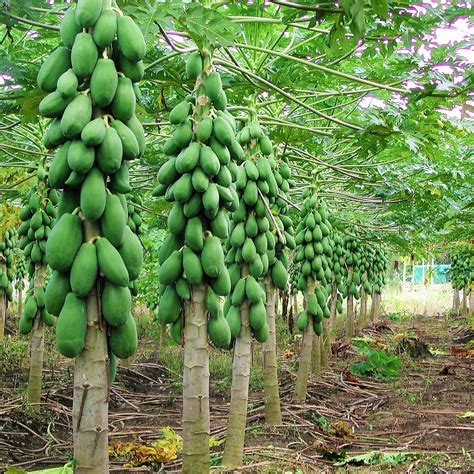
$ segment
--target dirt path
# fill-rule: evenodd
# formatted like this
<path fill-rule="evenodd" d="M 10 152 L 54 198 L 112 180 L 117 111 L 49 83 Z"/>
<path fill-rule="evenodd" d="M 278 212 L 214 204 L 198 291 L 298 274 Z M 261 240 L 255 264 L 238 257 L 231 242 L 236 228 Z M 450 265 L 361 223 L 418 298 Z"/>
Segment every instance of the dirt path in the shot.
<path fill-rule="evenodd" d="M 352 374 L 347 370 L 350 364 L 364 359 L 354 347 L 336 343 L 333 348 L 337 353 L 319 381 L 310 381 L 308 398 L 305 406 L 291 402 L 294 377 L 294 358 L 288 350 L 282 365 L 283 426 L 271 430 L 264 425 L 262 396 L 260 392 L 253 393 L 249 413 L 245 457 L 246 467 L 242 472 L 262 473 L 351 472 L 474 472 L 474 427 L 472 415 L 473 354 L 465 340 L 455 343 L 465 332 L 460 322 L 441 316 L 402 322 L 387 321 L 365 331 L 366 340 L 372 348 L 393 352 L 404 338 L 416 336 L 436 355 L 412 359 L 408 354 L 401 354 L 402 363 L 399 377 L 385 382 Z M 45 406 L 41 419 L 28 415 L 18 391 L 6 388 L 0 390 L 0 470 L 6 465 L 36 469 L 66 461 L 71 455 L 70 435 L 71 383 L 60 385 L 48 382 Z M 118 379 L 111 392 L 110 443 L 124 443 L 134 440 L 139 444 L 150 443 L 160 438 L 159 428 L 171 427 L 179 434 L 181 406 L 176 376 L 163 367 L 158 358 L 150 358 L 133 364 L 131 369 L 120 369 Z M 228 406 L 224 394 L 214 389 L 212 403 L 213 466 L 218 466 L 225 432 Z M 151 467 L 129 468 L 122 467 L 129 455 L 113 460 L 113 472 L 156 472 L 163 466 L 165 472 L 179 472 L 179 460 Z"/>

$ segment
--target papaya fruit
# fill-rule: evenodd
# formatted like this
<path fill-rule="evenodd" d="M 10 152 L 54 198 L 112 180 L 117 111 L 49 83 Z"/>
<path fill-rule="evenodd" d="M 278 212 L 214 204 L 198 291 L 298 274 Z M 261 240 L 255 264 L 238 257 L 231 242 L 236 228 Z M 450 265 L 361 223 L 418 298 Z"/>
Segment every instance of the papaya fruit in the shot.
<path fill-rule="evenodd" d="M 172 324 L 179 318 L 181 310 L 181 304 L 180 299 L 178 295 L 174 286 L 167 286 L 160 299 L 158 310 L 158 318 L 161 324 Z"/>
<path fill-rule="evenodd" d="M 227 216 L 225 212 L 221 208 L 218 212 L 215 218 L 211 222 L 211 228 L 212 234 L 222 239 L 227 239 L 229 235 L 229 221 Z"/>
<path fill-rule="evenodd" d="M 175 202 L 168 216 L 167 222 L 168 228 L 171 233 L 175 235 L 180 235 L 185 229 L 187 221 L 183 211 L 183 206 L 180 202 Z"/>
<path fill-rule="evenodd" d="M 199 122 L 197 126 L 195 131 L 197 140 L 203 143 L 207 142 L 210 138 L 212 134 L 213 126 L 213 120 L 212 118 L 208 116 Z"/>
<path fill-rule="evenodd" d="M 80 193 L 80 204 L 81 210 L 86 219 L 95 220 L 100 219 L 105 209 L 107 194 L 103 175 L 100 170 L 95 167 L 93 167 L 87 175 L 82 185 Z"/>
<path fill-rule="evenodd" d="M 138 278 L 143 265 L 143 250 L 142 245 L 137 235 L 127 226 L 125 226 L 123 241 L 118 250 L 128 272 L 131 281 L 135 280 Z"/>
<path fill-rule="evenodd" d="M 102 235 L 108 239 L 115 247 L 119 247 L 124 241 L 124 236 L 127 220 L 127 216 L 124 211 L 122 205 L 118 196 L 113 194 L 107 194 L 105 208 L 100 220 Z"/>
<path fill-rule="evenodd" d="M 250 276 L 246 280 L 245 291 L 247 298 L 250 302 L 254 304 L 263 299 L 265 295 L 263 290 L 259 283 L 258 283 L 254 277 Z"/>
<path fill-rule="evenodd" d="M 203 63 L 201 55 L 198 51 L 194 53 L 191 53 L 188 57 L 186 64 L 186 72 L 187 76 L 191 79 L 196 79 L 202 72 L 203 67 Z"/>
<path fill-rule="evenodd" d="M 112 192 L 122 194 L 126 194 L 132 191 L 129 180 L 129 166 L 126 161 L 122 161 L 122 163 L 118 171 L 108 177 L 110 178 L 109 184 L 109 188 Z"/>
<path fill-rule="evenodd" d="M 253 263 L 256 257 L 256 250 L 254 242 L 249 238 L 247 237 L 242 248 L 242 257 L 246 263 Z"/>
<path fill-rule="evenodd" d="M 46 260 L 49 266 L 54 270 L 64 272 L 70 270 L 81 245 L 83 240 L 82 223 L 78 215 L 74 215 L 66 213 L 61 217 L 52 230 L 46 245 Z"/>
<path fill-rule="evenodd" d="M 174 132 L 171 138 L 177 150 L 178 151 L 183 149 L 189 145 L 192 139 L 193 133 L 191 121 L 189 119 L 185 119 Z"/>
<path fill-rule="evenodd" d="M 23 318 L 30 320 L 34 319 L 36 315 L 38 310 L 38 306 L 36 300 L 36 298 L 32 295 L 25 301 L 25 305 L 23 314 Z M 1 285 L 5 287 L 8 285 Z"/>
<path fill-rule="evenodd" d="M 101 13 L 96 22 L 93 29 L 92 36 L 97 46 L 101 48 L 105 48 L 111 45 L 116 36 L 117 28 L 117 14 L 114 10 L 108 9 L 104 9 Z"/>
<path fill-rule="evenodd" d="M 230 163 L 230 153 L 227 147 L 218 140 L 213 136 L 211 138 L 210 145 L 212 149 L 218 158 L 222 166 L 223 165 L 229 165 Z"/>
<path fill-rule="evenodd" d="M 118 78 L 118 83 L 114 98 L 111 107 L 111 111 L 114 118 L 125 122 L 134 116 L 136 107 L 136 98 L 131 80 L 127 77 L 122 76 Z"/>
<path fill-rule="evenodd" d="M 76 35 L 74 43 L 71 50 L 71 62 L 74 73 L 78 78 L 83 79 L 89 77 L 93 71 L 98 59 L 98 50 L 91 35 L 85 32 L 82 32 Z M 76 8 L 76 18 L 77 16 L 77 6 Z"/>
<path fill-rule="evenodd" d="M 96 164 L 101 171 L 105 174 L 112 174 L 119 170 L 122 161 L 123 151 L 123 146 L 119 135 L 116 129 L 112 127 L 106 128 L 104 139 L 96 149 Z"/>
<path fill-rule="evenodd" d="M 61 40 L 63 44 L 66 48 L 72 48 L 76 35 L 81 32 L 81 27 L 76 23 L 75 16 L 75 6 L 68 9 L 65 14 L 61 22 L 59 31 Z M 70 54 L 68 50 L 68 56 Z"/>
<path fill-rule="evenodd" d="M 208 187 L 204 193 L 202 197 L 202 201 L 204 210 L 207 217 L 211 219 L 215 218 L 219 210 L 219 193 L 216 183 L 210 182 Z"/>
<path fill-rule="evenodd" d="M 217 175 L 220 169 L 220 163 L 218 158 L 210 146 L 204 146 L 201 147 L 199 159 L 199 165 L 202 170 L 210 177 Z"/>
<path fill-rule="evenodd" d="M 81 353 L 84 347 L 87 328 L 87 316 L 85 300 L 76 296 L 74 293 L 70 293 L 66 296 L 65 301 L 58 318 L 56 326 L 56 345 L 58 350 L 63 356 L 71 358 L 75 357 Z"/>
<path fill-rule="evenodd" d="M 218 348 L 225 349 L 230 346 L 231 338 L 231 333 L 229 325 L 223 315 L 221 310 L 218 315 L 214 317 L 210 317 L 208 323 L 208 334 L 210 339 L 214 346 Z"/>
<path fill-rule="evenodd" d="M 306 330 L 308 323 L 309 317 L 307 311 L 302 311 L 299 315 L 297 319 L 297 325 L 296 323 L 297 328 L 300 332 L 304 332 Z"/>
<path fill-rule="evenodd" d="M 58 80 L 64 72 L 65 73 L 71 66 L 71 57 L 70 52 L 67 47 L 60 46 L 53 51 L 43 63 L 38 74 L 37 79 L 38 86 L 45 92 L 52 92 L 56 89 Z"/>
<path fill-rule="evenodd" d="M 192 285 L 198 285 L 202 282 L 203 278 L 203 270 L 201 261 L 198 255 L 189 248 L 185 247 L 183 250 L 183 266 L 184 272 L 186 276 L 187 281 Z"/>
<path fill-rule="evenodd" d="M 173 234 L 169 233 L 160 246 L 158 252 L 158 261 L 160 265 L 170 256 L 172 252 L 181 248 L 183 244 L 181 240 Z"/>
<path fill-rule="evenodd" d="M 206 275 L 212 278 L 218 277 L 224 265 L 224 257 L 220 240 L 214 236 L 210 236 L 205 239 L 203 249 L 201 255 L 201 261 L 203 270 Z"/>
<path fill-rule="evenodd" d="M 178 173 L 175 165 L 177 158 L 172 157 L 166 161 L 160 168 L 158 172 L 157 178 L 159 183 L 167 186 L 173 183 L 178 176 Z"/>
<path fill-rule="evenodd" d="M 22 316 L 19 321 L 19 332 L 24 335 L 26 335 L 30 333 L 32 329 L 34 321 L 32 319 L 28 319 L 23 316 Z"/>
<path fill-rule="evenodd" d="M 51 314 L 58 316 L 64 304 L 67 294 L 71 292 L 70 279 L 69 274 L 53 271 L 52 275 L 47 283 L 45 293 L 45 306 L 47 311 Z"/>
<path fill-rule="evenodd" d="M 241 329 L 241 323 L 240 308 L 231 304 L 226 314 L 226 319 L 230 329 L 231 335 L 234 338 L 238 337 Z"/>
<path fill-rule="evenodd" d="M 267 323 L 265 321 L 265 324 L 258 330 L 253 330 L 252 332 L 254 337 L 257 342 L 263 343 L 267 341 L 269 336 L 269 327 Z"/>
<path fill-rule="evenodd" d="M 101 297 L 102 311 L 105 319 L 108 324 L 114 327 L 119 327 L 126 323 L 129 314 L 131 310 L 131 294 L 129 288 L 112 284 L 110 281 L 106 280 L 104 286 Z"/>
<path fill-rule="evenodd" d="M 175 164 L 177 171 L 182 174 L 191 172 L 195 168 L 199 161 L 201 146 L 199 143 L 193 142 L 188 147 L 181 151 L 176 159 Z"/>
<path fill-rule="evenodd" d="M 145 56 L 146 50 L 146 45 L 141 31 L 132 18 L 126 15 L 117 17 L 117 36 L 119 48 L 122 54 L 128 59 L 133 62 L 138 62 Z"/>
<path fill-rule="evenodd" d="M 225 266 L 223 266 L 221 271 L 217 278 L 216 278 L 211 281 L 211 286 L 215 293 L 221 296 L 226 296 L 230 294 L 231 288 L 231 282 L 229 272 Z"/>
<path fill-rule="evenodd" d="M 67 106 L 61 120 L 61 128 L 62 132 L 65 137 L 74 137 L 80 135 L 86 124 L 90 122 L 92 115 L 92 104 L 89 97 L 83 94 L 78 94 Z"/>
<path fill-rule="evenodd" d="M 257 302 L 250 305 L 249 316 L 249 321 L 251 328 L 255 331 L 260 330 L 266 323 L 266 311 L 264 303 L 261 300 Z"/>
<path fill-rule="evenodd" d="M 191 109 L 191 105 L 188 101 L 184 100 L 177 104 L 171 111 L 169 115 L 169 119 L 172 124 L 178 125 L 186 119 L 190 113 Z"/>
<path fill-rule="evenodd" d="M 180 345 L 182 344 L 182 323 L 181 318 L 178 318 L 170 327 L 170 335 L 172 339 L 175 344 Z"/>
<path fill-rule="evenodd" d="M 108 340 L 110 349 L 117 358 L 126 359 L 130 357 L 135 353 L 138 343 L 136 323 L 130 312 L 124 325 L 117 327 L 112 327 L 110 335 Z"/>
<path fill-rule="evenodd" d="M 57 215 L 56 219 L 58 220 L 66 213 L 71 213 L 80 206 L 80 193 L 76 190 L 68 190 L 66 189 L 62 191 L 60 200 L 58 206 L 57 211 Z"/>
<path fill-rule="evenodd" d="M 70 277 L 70 285 L 73 292 L 79 297 L 84 297 L 91 291 L 95 284 L 98 276 L 98 267 L 97 254 L 95 246 L 93 243 L 83 243 L 80 248 L 72 266 Z"/>
<path fill-rule="evenodd" d="M 82 130 L 81 135 L 81 139 L 85 145 L 90 146 L 96 146 L 101 144 L 105 137 L 106 131 L 105 124 L 103 118 L 99 117 L 86 124 Z"/>
<path fill-rule="evenodd" d="M 174 250 L 170 255 L 161 265 L 159 269 L 159 280 L 162 285 L 171 285 L 175 283 L 178 278 L 180 278 L 183 272 L 183 253 L 178 250 Z"/>
<path fill-rule="evenodd" d="M 67 163 L 70 169 L 70 170 L 74 171 L 79 174 L 85 174 L 89 172 L 92 167 L 94 163 L 95 155 L 95 151 L 93 147 L 89 147 L 81 140 L 72 140 L 68 149 L 67 158 Z"/>
<path fill-rule="evenodd" d="M 119 252 L 110 242 L 107 238 L 101 237 L 95 243 L 97 251 L 98 261 L 100 270 L 104 277 L 117 286 L 129 286 L 129 275 L 127 269 Z"/>
<path fill-rule="evenodd" d="M 74 96 L 77 92 L 78 84 L 78 80 L 72 69 L 68 69 L 67 71 L 62 74 L 59 78 L 57 82 L 57 89 L 62 95 L 67 97 Z"/>
<path fill-rule="evenodd" d="M 213 136 L 223 145 L 227 146 L 231 145 L 233 140 L 234 140 L 234 136 L 233 131 L 231 127 L 225 119 L 221 117 L 216 117 L 213 122 Z"/>
<path fill-rule="evenodd" d="M 202 250 L 204 242 L 203 239 L 203 233 L 202 222 L 199 217 L 193 217 L 187 221 L 185 230 L 184 239 L 185 244 L 193 250 L 199 252 Z"/>
<path fill-rule="evenodd" d="M 88 28 L 94 26 L 100 16 L 102 9 L 102 0 L 78 0 L 75 11 L 75 20 L 77 24 L 82 28 Z"/>
<path fill-rule="evenodd" d="M 181 175 L 181 177 L 173 184 L 173 191 L 175 200 L 179 202 L 184 202 L 188 201 L 191 197 L 193 193 L 192 179 L 192 175 L 189 173 Z"/>
<path fill-rule="evenodd" d="M 111 123 L 111 127 L 115 129 L 122 143 L 123 153 L 123 158 L 126 160 L 132 160 L 138 157 L 140 153 L 139 145 L 135 135 L 129 127 L 119 120 L 113 120 Z"/>
<path fill-rule="evenodd" d="M 60 117 L 63 113 L 71 101 L 73 100 L 74 96 L 68 97 L 63 96 L 59 91 L 54 91 L 43 98 L 39 105 L 39 112 L 43 117 L 52 118 Z"/>
<path fill-rule="evenodd" d="M 212 101 L 216 101 L 219 97 L 223 90 L 222 87 L 222 83 L 221 78 L 219 73 L 214 71 L 207 76 L 206 81 L 205 88 L 206 94 Z"/>
<path fill-rule="evenodd" d="M 191 180 L 194 190 L 198 192 L 198 193 L 202 193 L 206 192 L 209 187 L 210 181 L 209 182 L 209 177 L 205 174 L 201 168 L 197 167 L 196 167 L 193 172 L 192 176 L 192 180 Z"/>
<path fill-rule="evenodd" d="M 107 107 L 112 101 L 116 93 L 118 85 L 118 78 L 114 60 L 102 58 L 98 60 L 92 73 L 90 84 L 90 90 L 92 99 L 95 104 L 100 107 Z"/>
<path fill-rule="evenodd" d="M 216 317 L 218 316 L 221 309 L 218 295 L 210 288 L 208 288 L 205 296 L 204 303 L 205 301 L 205 306 L 211 317 Z"/>
<path fill-rule="evenodd" d="M 60 124 L 61 122 L 59 118 L 54 118 L 50 123 L 43 137 L 43 143 L 46 148 L 50 149 L 54 149 L 63 144 L 66 140 L 62 132 Z"/>

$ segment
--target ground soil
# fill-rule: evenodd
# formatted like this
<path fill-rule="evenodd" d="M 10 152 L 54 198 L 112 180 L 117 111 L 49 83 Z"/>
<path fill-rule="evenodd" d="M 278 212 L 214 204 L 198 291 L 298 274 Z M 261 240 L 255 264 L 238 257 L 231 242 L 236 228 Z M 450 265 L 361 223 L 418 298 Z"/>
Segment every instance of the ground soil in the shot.
<path fill-rule="evenodd" d="M 281 355 L 281 387 L 284 426 L 271 428 L 264 425 L 262 392 L 251 392 L 245 454 L 245 467 L 238 471 L 251 473 L 368 472 L 465 473 L 474 472 L 474 434 L 472 393 L 474 360 L 468 331 L 463 322 L 444 315 L 437 315 L 402 321 L 385 320 L 366 329 L 362 334 L 370 337 L 374 347 L 393 352 L 404 337 L 417 338 L 428 346 L 434 355 L 413 359 L 409 355 L 401 354 L 402 364 L 399 377 L 391 381 L 381 382 L 369 377 L 354 376 L 347 370 L 350 364 L 363 358 L 354 347 L 337 341 L 333 346 L 333 357 L 319 380 L 311 380 L 306 404 L 295 404 L 291 399 L 294 382 L 296 347 L 288 347 Z M 71 364 L 47 364 L 44 403 L 40 415 L 31 414 L 22 400 L 27 373 L 3 374 L 0 380 L 0 472 L 8 465 L 27 470 L 39 469 L 66 462 L 72 456 L 71 435 L 71 409 L 72 403 Z M 173 374 L 162 365 L 158 353 L 150 351 L 147 357 L 134 361 L 129 368 L 120 368 L 110 394 L 110 443 L 135 441 L 148 444 L 160 436 L 159 429 L 168 426 L 180 432 L 181 400 L 178 374 Z M 212 449 L 213 470 L 218 471 L 223 446 L 218 444 L 225 436 L 228 402 L 227 393 L 213 387 L 211 391 L 212 431 L 217 446 Z M 130 468 L 122 467 L 126 459 L 112 459 L 112 472 L 179 472 L 179 457 L 169 463 Z M 369 453 L 373 455 L 359 461 L 350 457 Z"/>

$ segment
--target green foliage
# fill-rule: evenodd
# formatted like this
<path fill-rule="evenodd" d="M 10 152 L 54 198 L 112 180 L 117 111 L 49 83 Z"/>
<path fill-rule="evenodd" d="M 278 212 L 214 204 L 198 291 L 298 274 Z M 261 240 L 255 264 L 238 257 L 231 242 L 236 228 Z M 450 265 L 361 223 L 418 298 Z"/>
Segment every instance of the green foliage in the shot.
<path fill-rule="evenodd" d="M 377 465 L 382 465 L 399 466 L 410 460 L 414 460 L 422 458 L 424 456 L 422 453 L 406 452 L 391 452 L 371 451 L 364 454 L 346 457 L 342 461 L 335 463 L 335 466 L 339 466 L 354 465 L 358 466 Z"/>
<path fill-rule="evenodd" d="M 391 379 L 399 377 L 399 369 L 401 365 L 401 360 L 397 356 L 388 353 L 382 350 L 378 350 L 368 349 L 366 359 L 363 361 L 349 365 L 349 369 L 354 375 L 365 376 L 371 376 L 381 381 L 387 381 Z"/>

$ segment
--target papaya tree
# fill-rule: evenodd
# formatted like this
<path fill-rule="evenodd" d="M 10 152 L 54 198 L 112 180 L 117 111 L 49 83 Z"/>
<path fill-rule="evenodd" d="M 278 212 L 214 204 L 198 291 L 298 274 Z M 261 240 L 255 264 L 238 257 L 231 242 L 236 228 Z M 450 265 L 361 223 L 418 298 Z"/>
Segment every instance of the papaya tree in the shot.
<path fill-rule="evenodd" d="M 472 282 L 474 281 L 474 253 L 472 244 L 466 244 L 462 245 L 458 245 L 452 253 L 451 258 L 451 266 L 448 272 L 448 276 L 454 291 L 459 293 L 463 296 L 459 298 L 458 306 L 455 311 L 462 316 L 467 318 L 469 313 L 468 304 L 468 296 L 470 295 Z"/>
<path fill-rule="evenodd" d="M 19 246 L 23 251 L 24 258 L 29 260 L 28 271 L 30 279 L 30 284 L 26 295 L 24 312 L 20 312 L 19 331 L 23 334 L 31 334 L 30 343 L 30 362 L 27 392 L 27 399 L 33 410 L 39 411 L 41 399 L 44 346 L 44 334 L 45 326 L 54 326 L 56 320 L 48 311 L 45 306 L 45 282 L 47 270 L 45 256 L 46 244 L 56 217 L 56 208 L 59 198 L 56 190 L 48 188 L 46 181 L 46 174 L 43 160 L 38 166 L 36 174 L 36 182 L 27 194 L 25 203 L 20 212 L 19 216 L 22 222 L 18 229 L 18 234 L 20 238 Z"/>
<path fill-rule="evenodd" d="M 301 211 L 301 219 L 296 229 L 296 244 L 298 249 L 293 258 L 295 264 L 300 265 L 297 280 L 298 289 L 304 293 L 304 310 L 298 315 L 297 326 L 303 335 L 299 358 L 299 362 L 294 394 L 294 399 L 298 401 L 304 401 L 306 397 L 308 380 L 312 366 L 316 375 L 320 370 L 321 343 L 320 338 L 323 331 L 323 318 L 330 318 L 330 311 L 328 305 L 328 284 L 331 280 L 332 274 L 330 260 L 333 254 L 331 243 L 332 226 L 329 220 L 326 206 L 319 198 L 315 188 L 307 188 L 303 193 L 304 202 Z"/>
<path fill-rule="evenodd" d="M 8 303 L 13 301 L 13 288 L 12 283 L 14 275 L 13 269 L 14 259 L 14 240 L 16 236 L 15 228 L 4 229 L 2 236 L 0 234 L 0 341 L 3 340 L 6 321 Z"/>
<path fill-rule="evenodd" d="M 25 285 L 25 280 L 28 274 L 25 261 L 25 260 L 21 251 L 16 255 L 15 262 L 15 288 L 18 294 L 18 313 L 20 316 L 23 312 L 23 300 Z"/>
<path fill-rule="evenodd" d="M 209 356 L 208 337 L 217 348 L 228 348 L 231 340 L 231 331 L 223 312 L 220 298 L 229 295 L 231 284 L 229 273 L 225 265 L 222 239 L 227 239 L 229 231 L 228 211 L 237 210 L 238 197 L 233 184 L 237 175 L 237 166 L 234 160 L 243 160 L 243 151 L 235 136 L 236 125 L 233 117 L 226 109 L 227 100 L 220 76 L 212 67 L 212 49 L 207 43 L 200 51 L 189 55 L 186 66 L 187 76 L 195 83 L 192 93 L 174 107 L 169 114 L 169 120 L 177 128 L 162 147 L 167 159 L 158 172 L 158 185 L 153 194 L 173 203 L 168 216 L 167 225 L 169 233 L 159 251 L 159 280 L 163 286 L 158 311 L 158 319 L 161 324 L 169 324 L 172 338 L 178 342 L 184 339 L 183 403 L 183 473 L 207 473 L 209 469 L 209 442 L 210 430 L 209 407 Z"/>
<path fill-rule="evenodd" d="M 49 313 L 58 316 L 56 327 L 56 348 L 65 357 L 74 358 L 73 434 L 74 456 L 78 472 L 108 472 L 108 390 L 115 376 L 116 357 L 125 359 L 133 354 L 137 346 L 137 335 L 135 322 L 131 314 L 131 288 L 139 273 L 143 257 L 141 244 L 128 225 L 127 193 L 131 191 L 128 174 L 129 162 L 143 155 L 145 140 L 142 126 L 136 115 L 136 99 L 140 92 L 137 84 L 143 76 L 144 68 L 145 43 L 141 31 L 130 17 L 125 15 L 109 0 L 80 0 L 65 12 L 60 27 L 61 44 L 45 59 L 36 79 L 41 90 L 47 93 L 39 105 L 40 114 L 51 120 L 42 140 L 47 149 L 56 150 L 48 171 L 48 186 L 62 190 L 57 212 L 57 220 L 48 238 L 45 250 L 46 260 L 53 272 L 45 290 L 46 308 Z"/>

